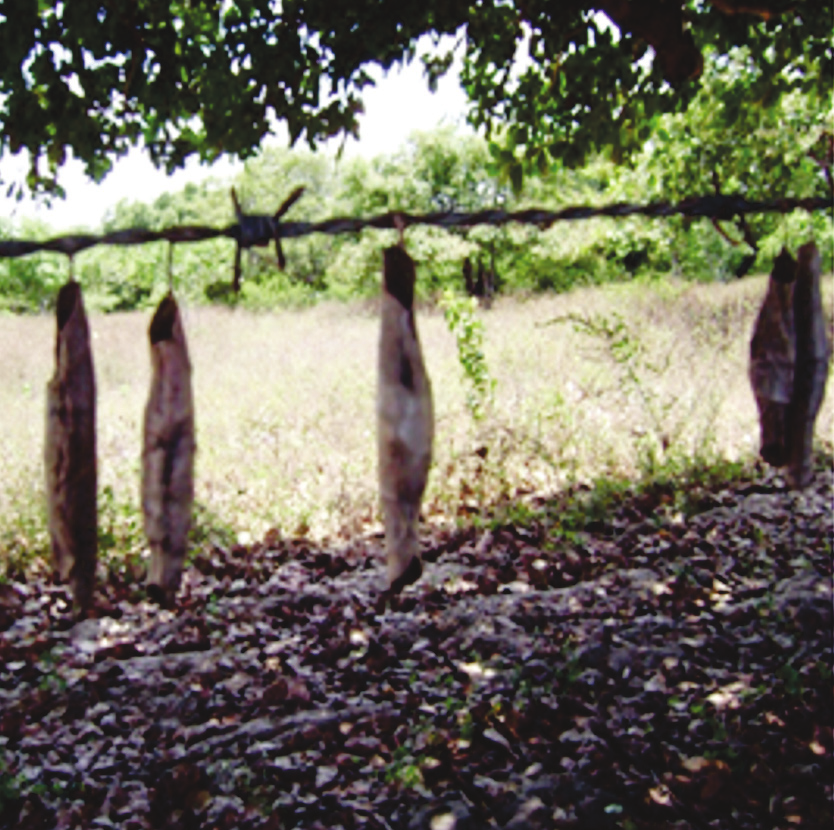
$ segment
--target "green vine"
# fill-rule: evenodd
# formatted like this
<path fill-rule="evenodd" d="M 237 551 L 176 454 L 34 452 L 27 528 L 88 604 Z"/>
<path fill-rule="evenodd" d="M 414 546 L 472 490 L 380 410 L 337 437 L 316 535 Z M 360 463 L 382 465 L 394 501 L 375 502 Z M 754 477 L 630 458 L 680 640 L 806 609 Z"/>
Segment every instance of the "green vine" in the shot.
<path fill-rule="evenodd" d="M 468 382 L 466 397 L 466 404 L 474 420 L 479 421 L 483 419 L 491 404 L 496 382 L 490 375 L 483 348 L 484 336 L 484 325 L 475 315 L 477 299 L 461 296 L 450 290 L 445 290 L 440 303 L 449 331 L 455 336 L 459 361 L 465 378 Z"/>

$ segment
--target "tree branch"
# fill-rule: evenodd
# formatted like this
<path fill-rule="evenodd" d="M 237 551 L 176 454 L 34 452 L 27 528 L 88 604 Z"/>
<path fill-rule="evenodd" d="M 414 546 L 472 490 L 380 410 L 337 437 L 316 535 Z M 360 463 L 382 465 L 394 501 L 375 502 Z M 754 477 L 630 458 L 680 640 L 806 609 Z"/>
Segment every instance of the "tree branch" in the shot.
<path fill-rule="evenodd" d="M 595 0 L 590 4 L 608 16 L 617 27 L 652 46 L 655 51 L 665 78 L 673 83 L 699 77 L 703 68 L 703 58 L 695 44 L 691 34 L 684 26 L 682 3 L 668 0 Z M 731 16 L 744 14 L 757 16 L 766 20 L 785 14 L 794 7 L 794 0 L 710 0 L 711 4 L 724 15 Z"/>
<path fill-rule="evenodd" d="M 759 0 L 753 4 L 742 0 L 710 0 L 711 4 L 722 13 L 729 16 L 744 14 L 755 15 L 767 21 L 774 17 L 783 15 L 794 8 L 794 3 L 783 0 Z"/>
<path fill-rule="evenodd" d="M 647 42 L 655 51 L 664 76 L 671 84 L 700 76 L 703 68 L 703 58 L 689 31 L 684 29 L 682 8 L 679 3 L 660 0 L 595 0 L 594 5 L 611 19 L 619 29 Z"/>

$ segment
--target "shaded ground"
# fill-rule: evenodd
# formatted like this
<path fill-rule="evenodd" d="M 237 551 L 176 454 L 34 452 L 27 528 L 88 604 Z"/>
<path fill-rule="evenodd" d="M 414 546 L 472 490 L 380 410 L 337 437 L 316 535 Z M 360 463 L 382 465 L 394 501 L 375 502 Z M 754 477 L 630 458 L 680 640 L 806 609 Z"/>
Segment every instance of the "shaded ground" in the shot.
<path fill-rule="evenodd" d="M 112 615 L 72 624 L 65 589 L 35 581 L 0 585 L 0 827 L 243 828 L 433 828 L 828 828 L 832 826 L 832 475 L 830 458 L 803 494 L 786 493 L 774 475 L 753 483 L 659 486 L 635 493 L 576 491 L 568 501 L 542 503 L 504 525 L 437 533 L 427 542 L 425 578 L 390 602 L 380 596 L 380 539 L 363 540 L 336 552 L 277 539 L 202 556 L 189 574 L 176 616 L 135 599 L 136 588 L 119 576 L 104 588 Z"/>

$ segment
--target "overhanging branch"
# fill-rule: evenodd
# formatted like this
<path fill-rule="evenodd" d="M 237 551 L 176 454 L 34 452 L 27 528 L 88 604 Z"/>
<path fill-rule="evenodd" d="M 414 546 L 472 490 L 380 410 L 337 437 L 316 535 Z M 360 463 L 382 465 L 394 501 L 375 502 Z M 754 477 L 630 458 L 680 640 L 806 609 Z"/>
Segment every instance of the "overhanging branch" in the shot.
<path fill-rule="evenodd" d="M 594 0 L 590 5 L 604 13 L 620 30 L 648 43 L 655 51 L 665 78 L 672 84 L 699 77 L 703 69 L 703 56 L 695 44 L 691 33 L 685 26 L 683 4 L 677 0 Z M 751 15 L 767 20 L 786 14 L 794 7 L 796 0 L 708 0 L 716 9 L 726 16 Z"/>
<path fill-rule="evenodd" d="M 757 16 L 765 20 L 769 20 L 774 17 L 780 16 L 790 11 L 795 7 L 795 3 L 782 0 L 759 0 L 753 4 L 746 0 L 710 0 L 711 4 L 724 14 L 730 16 L 743 14 Z"/>
<path fill-rule="evenodd" d="M 695 44 L 691 32 L 685 29 L 681 3 L 664 0 L 596 0 L 594 5 L 611 19 L 618 28 L 649 44 L 655 51 L 665 78 L 672 83 L 678 83 L 688 79 L 699 77 L 703 69 L 703 56 Z"/>

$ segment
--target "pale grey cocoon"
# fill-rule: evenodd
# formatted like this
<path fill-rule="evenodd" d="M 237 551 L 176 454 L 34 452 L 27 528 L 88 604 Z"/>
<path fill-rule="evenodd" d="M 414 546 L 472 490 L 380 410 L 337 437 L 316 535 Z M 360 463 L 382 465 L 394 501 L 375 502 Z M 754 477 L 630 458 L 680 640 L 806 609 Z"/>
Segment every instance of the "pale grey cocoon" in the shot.
<path fill-rule="evenodd" d="M 60 289 L 57 304 L 56 370 L 46 389 L 46 429 L 44 449 L 48 521 L 53 563 L 61 579 L 69 582 L 76 606 L 83 610 L 91 604 L 94 589 L 97 548 L 96 388 L 88 325 L 80 287 L 76 282 L 69 282 Z"/>
<path fill-rule="evenodd" d="M 758 408 L 760 425 L 760 452 L 763 459 L 771 465 L 781 466 L 787 463 L 786 430 L 785 418 L 793 393 L 796 354 L 793 305 L 794 277 L 797 264 L 784 248 L 775 261 L 768 285 L 767 292 L 758 315 L 750 344 L 749 377 Z"/>
<path fill-rule="evenodd" d="M 434 423 L 431 389 L 422 354 L 413 312 L 414 264 L 402 248 L 393 247 L 384 251 L 384 276 L 381 303 L 381 331 L 379 345 L 377 405 L 378 447 L 378 466 L 381 503 L 385 527 L 388 582 L 395 592 L 418 578 L 422 570 L 418 530 L 420 506 L 431 464 Z"/>
<path fill-rule="evenodd" d="M 829 369 L 831 346 L 828 339 L 820 289 L 821 258 L 816 245 L 811 241 L 800 248 L 797 257 L 796 280 L 793 299 L 796 336 L 796 361 L 793 392 L 787 415 L 788 481 L 793 488 L 804 488 L 813 478 L 812 460 L 812 447 L 815 421 L 823 400 Z"/>
<path fill-rule="evenodd" d="M 179 309 L 173 298 L 168 296 L 160 303 L 150 327 L 152 373 L 149 398 L 145 409 L 142 464 L 142 502 L 145 530 L 151 550 L 151 556 L 147 579 L 149 593 L 163 605 L 170 606 L 180 585 L 191 525 L 194 490 L 194 458 L 196 449 L 190 361 Z"/>

